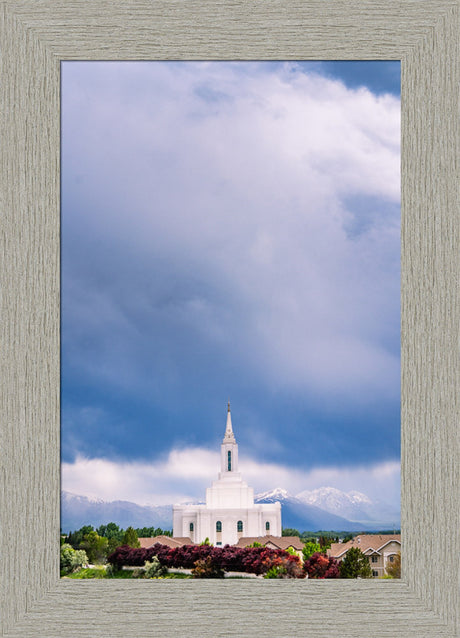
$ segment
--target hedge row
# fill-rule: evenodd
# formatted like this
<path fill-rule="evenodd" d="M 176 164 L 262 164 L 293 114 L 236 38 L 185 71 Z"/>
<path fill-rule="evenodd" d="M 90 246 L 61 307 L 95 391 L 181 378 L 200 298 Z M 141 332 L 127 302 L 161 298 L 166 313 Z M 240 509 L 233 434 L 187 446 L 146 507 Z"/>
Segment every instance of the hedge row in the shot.
<path fill-rule="evenodd" d="M 294 556 L 283 550 L 263 547 L 249 547 L 243 548 L 227 545 L 221 548 L 205 545 L 185 545 L 181 547 L 173 548 L 157 543 L 149 548 L 133 548 L 126 545 L 117 548 L 113 553 L 108 556 L 108 562 L 120 569 L 124 566 L 142 566 L 156 555 L 161 564 L 169 568 L 194 568 L 196 561 L 211 558 L 215 567 L 227 571 L 233 571 L 257 574 L 264 574 L 274 567 L 281 567 L 289 577 L 305 577 L 298 555 Z"/>

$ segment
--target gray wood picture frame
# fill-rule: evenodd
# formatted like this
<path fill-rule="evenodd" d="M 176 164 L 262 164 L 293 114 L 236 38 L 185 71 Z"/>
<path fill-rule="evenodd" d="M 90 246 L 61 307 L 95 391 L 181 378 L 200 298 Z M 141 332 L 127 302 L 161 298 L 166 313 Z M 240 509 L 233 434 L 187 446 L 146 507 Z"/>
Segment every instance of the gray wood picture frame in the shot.
<path fill-rule="evenodd" d="M 310 636 L 315 637 L 456 636 L 459 628 L 458 377 L 458 165 L 459 9 L 457 0 L 336 0 L 90 0 L 2 0 L 1 5 L 2 152 L 1 157 L 1 280 L 2 284 L 0 581 L 2 636 L 76 636 Z M 59 281 L 59 142 L 60 61 L 75 59 L 401 59 L 402 79 L 402 499 L 403 577 L 400 581 L 133 581 L 72 581 L 59 579 L 60 430 Z"/>

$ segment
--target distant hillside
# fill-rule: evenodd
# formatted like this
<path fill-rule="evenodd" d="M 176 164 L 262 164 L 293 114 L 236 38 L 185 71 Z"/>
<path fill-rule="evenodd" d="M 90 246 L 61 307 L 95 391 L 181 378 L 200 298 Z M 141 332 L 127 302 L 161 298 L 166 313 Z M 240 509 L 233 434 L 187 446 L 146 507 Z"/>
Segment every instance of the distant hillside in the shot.
<path fill-rule="evenodd" d="M 334 488 L 325 487 L 317 490 L 300 492 L 296 497 L 281 488 L 255 495 L 255 503 L 271 503 L 279 500 L 282 506 L 282 527 L 299 529 L 300 533 L 305 530 L 312 531 L 320 530 L 347 531 L 377 531 L 383 529 L 399 528 L 400 524 L 399 512 L 392 510 L 387 506 L 373 502 L 364 494 L 357 492 L 344 493 Z M 143 506 L 127 501 L 117 501 L 107 502 L 63 492 L 61 502 L 61 527 L 63 532 L 69 532 L 88 524 L 96 527 L 113 521 L 123 528 L 130 526 L 136 527 L 153 526 L 172 530 L 172 505 L 156 506 Z"/>
<path fill-rule="evenodd" d="M 61 530 L 66 533 L 72 530 L 76 530 L 85 525 L 91 525 L 95 527 L 112 522 L 116 523 L 124 529 L 131 525 L 135 528 L 139 527 L 150 526 L 160 527 L 164 529 L 172 529 L 172 505 L 158 506 L 142 506 L 126 501 L 116 501 L 108 502 L 98 499 L 90 499 L 86 497 L 72 494 L 64 491 L 61 497 Z"/>

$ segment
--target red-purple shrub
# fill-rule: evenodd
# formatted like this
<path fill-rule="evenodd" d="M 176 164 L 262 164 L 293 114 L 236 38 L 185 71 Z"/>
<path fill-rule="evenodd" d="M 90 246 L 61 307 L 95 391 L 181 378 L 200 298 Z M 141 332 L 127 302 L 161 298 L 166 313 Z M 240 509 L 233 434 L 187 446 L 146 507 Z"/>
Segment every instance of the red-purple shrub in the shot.
<path fill-rule="evenodd" d="M 210 556 L 214 566 L 225 571 L 235 571 L 259 574 L 266 573 L 270 568 L 279 563 L 285 564 L 289 577 L 303 577 L 304 575 L 300 567 L 300 560 L 298 556 L 294 556 L 283 550 L 263 547 L 249 547 L 243 548 L 227 545 L 222 548 L 205 545 L 185 545 L 181 547 L 173 548 L 158 543 L 148 549 L 125 546 L 118 547 L 113 553 L 108 556 L 108 562 L 112 564 L 119 569 L 123 566 L 142 566 L 146 560 L 150 561 L 155 555 L 162 565 L 171 568 L 184 568 L 193 569 L 197 561 L 204 561 Z"/>
<path fill-rule="evenodd" d="M 320 579 L 329 578 L 339 578 L 340 575 L 336 558 L 330 557 L 323 553 L 317 552 L 304 562 L 304 570 L 308 575 L 309 578 L 316 578 Z"/>

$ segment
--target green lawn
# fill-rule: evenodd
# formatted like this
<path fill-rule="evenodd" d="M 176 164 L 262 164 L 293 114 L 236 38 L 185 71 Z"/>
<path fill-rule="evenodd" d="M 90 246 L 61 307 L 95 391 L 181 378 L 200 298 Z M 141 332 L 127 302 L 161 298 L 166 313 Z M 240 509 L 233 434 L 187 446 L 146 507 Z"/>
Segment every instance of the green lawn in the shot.
<path fill-rule="evenodd" d="M 65 575 L 61 574 L 64 577 L 74 579 L 90 579 L 113 578 L 129 579 L 136 578 L 131 570 L 121 570 L 115 573 L 111 576 L 107 576 L 105 566 L 99 566 L 101 567 L 83 568 L 74 573 Z M 171 573 L 159 578 L 160 579 L 189 579 L 193 577 L 189 574 Z"/>

